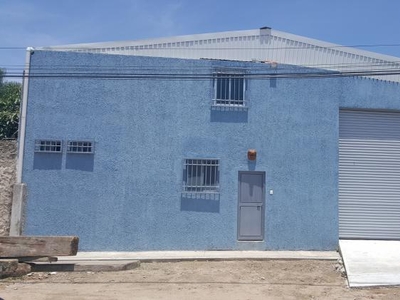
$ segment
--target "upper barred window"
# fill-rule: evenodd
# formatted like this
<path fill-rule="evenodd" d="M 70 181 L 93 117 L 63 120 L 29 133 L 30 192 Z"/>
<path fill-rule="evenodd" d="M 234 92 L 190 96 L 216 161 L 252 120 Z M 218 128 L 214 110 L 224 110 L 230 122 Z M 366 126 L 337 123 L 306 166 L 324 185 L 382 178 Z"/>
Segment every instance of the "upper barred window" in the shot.
<path fill-rule="evenodd" d="M 221 106 L 246 107 L 246 100 L 245 96 L 246 90 L 246 85 L 245 74 L 242 72 L 217 72 L 214 76 L 214 93 L 213 106 Z"/>

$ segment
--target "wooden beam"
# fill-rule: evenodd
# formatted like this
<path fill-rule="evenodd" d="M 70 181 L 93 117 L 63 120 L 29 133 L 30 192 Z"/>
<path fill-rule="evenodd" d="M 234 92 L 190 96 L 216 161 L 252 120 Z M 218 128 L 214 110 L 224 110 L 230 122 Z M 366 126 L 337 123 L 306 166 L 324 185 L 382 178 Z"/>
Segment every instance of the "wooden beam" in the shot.
<path fill-rule="evenodd" d="M 58 256 L 73 256 L 77 254 L 78 248 L 79 238 L 72 236 L 54 236 L 48 237 L 26 236 L 9 236 L 5 237 L 0 237 L 0 257 L 11 257 L 15 258 L 22 257 L 35 257 Z"/>

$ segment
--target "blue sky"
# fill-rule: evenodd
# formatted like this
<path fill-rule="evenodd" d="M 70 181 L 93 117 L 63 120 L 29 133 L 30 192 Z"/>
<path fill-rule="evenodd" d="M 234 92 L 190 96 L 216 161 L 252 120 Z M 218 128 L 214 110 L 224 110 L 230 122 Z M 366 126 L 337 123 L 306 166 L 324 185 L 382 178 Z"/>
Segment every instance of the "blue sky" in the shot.
<path fill-rule="evenodd" d="M 344 45 L 377 44 L 400 44 L 400 1 L 394 0 L 256 0 L 252 1 L 218 0 L 108 0 L 0 0 L 0 63 L 0 68 L 10 69 L 24 63 L 24 50 L 5 50 L 1 47 L 10 47 L 45 46 L 78 43 L 142 39 L 147 38 L 224 31 L 253 29 L 265 26 L 278 30 Z M 368 50 L 400 57 L 400 46 L 368 48 Z"/>

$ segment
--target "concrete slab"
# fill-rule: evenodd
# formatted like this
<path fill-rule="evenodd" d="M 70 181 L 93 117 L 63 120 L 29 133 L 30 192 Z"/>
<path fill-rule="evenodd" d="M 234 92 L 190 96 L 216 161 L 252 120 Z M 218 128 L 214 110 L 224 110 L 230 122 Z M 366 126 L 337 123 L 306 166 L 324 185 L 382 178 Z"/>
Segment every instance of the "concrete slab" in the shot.
<path fill-rule="evenodd" d="M 400 285 L 400 241 L 349 240 L 339 240 L 340 248 L 347 274 L 349 286 L 352 287 L 384 286 L 393 285 Z"/>
<path fill-rule="evenodd" d="M 59 262 L 78 261 L 101 261 L 132 260 L 139 260 L 143 262 L 154 261 L 172 261 L 195 260 L 271 260 L 302 260 L 306 259 L 315 260 L 336 260 L 340 258 L 339 254 L 334 251 L 152 251 L 148 252 L 78 252 L 77 256 L 69 257 L 58 257 Z"/>
<path fill-rule="evenodd" d="M 139 267 L 141 262 L 137 260 L 131 261 L 75 261 L 71 260 L 67 262 L 62 262 L 48 263 L 40 262 L 30 263 L 33 272 L 68 272 L 72 271 L 79 272 L 107 272 L 116 271 L 131 270 Z"/>

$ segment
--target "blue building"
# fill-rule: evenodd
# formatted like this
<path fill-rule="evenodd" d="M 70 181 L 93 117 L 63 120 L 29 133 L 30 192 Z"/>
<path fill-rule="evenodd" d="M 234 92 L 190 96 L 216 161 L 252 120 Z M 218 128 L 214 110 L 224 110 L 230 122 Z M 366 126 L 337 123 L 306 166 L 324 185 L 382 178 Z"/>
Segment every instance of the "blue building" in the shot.
<path fill-rule="evenodd" d="M 400 96 L 399 76 L 392 71 L 398 68 L 398 59 L 355 49 L 341 48 L 322 42 L 263 28 L 256 30 L 178 37 L 144 41 L 79 45 L 29 49 L 19 149 L 19 181 L 27 186 L 24 235 L 79 235 L 81 251 L 187 250 L 332 250 L 338 247 L 339 238 L 400 239 Z"/>

